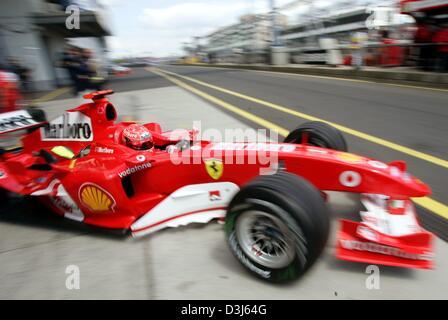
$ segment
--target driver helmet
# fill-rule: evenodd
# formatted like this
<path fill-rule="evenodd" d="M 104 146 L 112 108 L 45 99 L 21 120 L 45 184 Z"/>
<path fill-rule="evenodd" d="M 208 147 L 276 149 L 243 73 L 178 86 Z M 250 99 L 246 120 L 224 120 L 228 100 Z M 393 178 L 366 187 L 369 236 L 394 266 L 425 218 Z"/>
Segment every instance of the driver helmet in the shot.
<path fill-rule="evenodd" d="M 126 127 L 123 131 L 123 136 L 122 134 L 123 144 L 129 147 L 136 150 L 151 150 L 154 148 L 154 144 L 152 135 L 148 129 L 144 126 L 139 124 L 133 124 Z"/>

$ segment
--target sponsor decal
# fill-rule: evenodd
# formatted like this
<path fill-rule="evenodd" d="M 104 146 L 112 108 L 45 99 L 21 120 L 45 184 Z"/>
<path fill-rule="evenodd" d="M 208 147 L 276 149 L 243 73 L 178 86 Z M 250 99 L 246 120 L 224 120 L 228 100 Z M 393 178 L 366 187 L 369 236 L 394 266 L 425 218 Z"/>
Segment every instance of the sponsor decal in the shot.
<path fill-rule="evenodd" d="M 353 171 L 346 171 L 340 174 L 339 180 L 340 182 L 343 186 L 352 188 L 356 187 L 360 185 L 362 181 L 361 175 L 357 172 Z"/>
<path fill-rule="evenodd" d="M 420 260 L 431 260 L 434 258 L 432 253 L 428 252 L 421 254 L 409 253 L 397 248 L 378 244 L 369 242 L 364 242 L 353 240 L 340 240 L 340 245 L 341 243 L 342 248 L 349 250 L 364 251 L 392 256 L 405 259 Z"/>
<path fill-rule="evenodd" d="M 388 167 L 388 165 L 382 162 L 373 160 L 370 160 L 369 162 L 368 160 L 368 164 L 373 167 L 379 169 L 387 169 Z"/>
<path fill-rule="evenodd" d="M 202 147 L 199 145 L 193 145 L 195 146 L 191 146 L 190 150 L 195 151 L 201 150 Z"/>
<path fill-rule="evenodd" d="M 337 153 L 336 156 L 339 160 L 349 163 L 362 163 L 364 159 L 364 158 L 354 154 L 346 153 L 340 152 L 342 153 Z"/>
<path fill-rule="evenodd" d="M 210 176 L 212 179 L 216 180 L 220 179 L 223 173 L 224 167 L 222 160 L 218 159 L 207 159 L 204 161 L 205 165 L 206 171 Z"/>
<path fill-rule="evenodd" d="M 411 183 L 412 181 L 412 177 L 409 173 L 405 172 L 402 177 L 405 183 Z"/>
<path fill-rule="evenodd" d="M 374 216 L 368 212 L 362 214 L 362 218 L 364 222 L 369 223 L 375 225 L 379 224 L 378 223 L 378 218 Z"/>
<path fill-rule="evenodd" d="M 234 232 L 230 235 L 229 242 L 230 246 L 233 251 L 244 266 L 245 266 L 250 270 L 256 273 L 262 277 L 266 279 L 268 279 L 272 276 L 270 271 L 266 271 L 261 269 L 256 266 L 247 258 L 239 247 L 236 239 L 235 232 Z"/>
<path fill-rule="evenodd" d="M 218 143 L 212 146 L 211 150 L 220 151 L 236 151 L 240 150 L 253 151 L 278 152 L 293 152 L 297 149 L 295 145 L 283 144 L 278 144 L 256 143 Z"/>
<path fill-rule="evenodd" d="M 53 120 L 41 129 L 41 135 L 43 141 L 93 141 L 93 136 L 91 118 L 79 112 L 68 112 Z"/>
<path fill-rule="evenodd" d="M 49 179 L 46 177 L 39 177 L 35 179 L 35 182 L 40 184 L 44 183 Z"/>
<path fill-rule="evenodd" d="M 0 179 L 3 179 L 7 177 L 6 173 L 2 170 L 0 170 Z"/>
<path fill-rule="evenodd" d="M 66 191 L 62 184 L 59 184 L 57 188 L 57 195 L 49 197 L 50 202 L 57 208 L 63 212 L 65 217 L 71 219 L 78 221 L 83 221 L 84 215 L 81 210 Z M 60 182 L 56 180 L 56 184 Z"/>
<path fill-rule="evenodd" d="M 118 173 L 119 177 L 122 178 L 123 178 L 130 175 L 135 173 L 152 167 L 151 163 L 149 162 L 146 163 L 132 167 L 129 168 L 123 171 Z"/>
<path fill-rule="evenodd" d="M 424 184 L 424 182 L 423 181 L 419 179 L 414 177 L 414 182 L 420 184 Z"/>
<path fill-rule="evenodd" d="M 389 206 L 392 208 L 399 209 L 403 209 L 405 207 L 406 203 L 406 201 L 404 200 L 391 199 L 390 201 L 389 199 Z"/>
<path fill-rule="evenodd" d="M 50 195 L 54 194 L 55 190 L 55 187 L 58 186 L 58 187 L 61 185 L 59 180 L 57 179 L 55 179 L 51 181 L 46 188 L 38 190 L 30 194 L 33 196 L 41 196 Z"/>
<path fill-rule="evenodd" d="M 402 215 L 406 213 L 407 202 L 406 200 L 394 199 L 389 199 L 387 202 L 387 210 L 390 214 L 397 215 Z"/>
<path fill-rule="evenodd" d="M 82 212 L 81 211 L 76 204 L 72 201 L 68 201 L 68 199 L 64 199 L 63 197 L 50 197 L 50 200 L 53 205 L 65 213 L 75 214 L 79 214 Z"/>
<path fill-rule="evenodd" d="M 95 151 L 98 153 L 110 154 L 114 154 L 114 150 L 112 149 L 110 149 L 106 147 L 96 147 Z"/>
<path fill-rule="evenodd" d="M 146 161 L 146 159 L 145 155 L 137 155 L 136 158 L 137 161 L 142 162 Z"/>
<path fill-rule="evenodd" d="M 15 130 L 37 124 L 29 114 L 28 112 L 24 111 L 18 111 L 16 112 L 10 112 L 0 116 L 0 133 L 9 132 L 7 131 Z"/>
<path fill-rule="evenodd" d="M 82 185 L 79 191 L 79 198 L 82 204 L 88 208 L 93 212 L 108 212 L 113 211 L 116 203 L 113 197 L 106 191 L 102 188 L 94 184 L 89 183 Z"/>
<path fill-rule="evenodd" d="M 217 191 L 210 191 L 209 193 L 209 197 L 210 201 L 218 201 L 222 199 L 221 195 L 219 190 L 215 190 Z"/>
<path fill-rule="evenodd" d="M 357 230 L 357 234 L 362 237 L 368 240 L 373 241 L 378 241 L 378 237 L 376 233 L 372 230 L 371 229 L 364 226 L 358 226 Z"/>
<path fill-rule="evenodd" d="M 390 174 L 394 177 L 401 177 L 402 173 L 401 170 L 396 167 L 392 167 L 394 166 L 390 167 Z"/>
<path fill-rule="evenodd" d="M 127 138 L 134 140 L 142 141 L 142 142 L 148 139 L 149 138 L 151 138 L 151 136 L 150 132 L 141 131 L 140 129 L 136 131 L 127 131 L 126 134 Z"/>
<path fill-rule="evenodd" d="M 69 168 L 71 170 L 73 170 L 76 166 L 77 159 L 74 159 L 70 161 Z"/>
<path fill-rule="evenodd" d="M 328 151 L 323 149 L 307 148 L 308 153 L 309 152 L 322 154 L 326 154 L 330 153 Z"/>

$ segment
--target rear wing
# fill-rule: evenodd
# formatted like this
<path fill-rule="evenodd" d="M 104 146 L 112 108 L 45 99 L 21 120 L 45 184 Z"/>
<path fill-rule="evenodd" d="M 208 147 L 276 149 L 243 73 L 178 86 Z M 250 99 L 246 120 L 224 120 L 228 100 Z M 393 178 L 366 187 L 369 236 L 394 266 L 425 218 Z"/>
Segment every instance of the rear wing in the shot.
<path fill-rule="evenodd" d="M 31 109 L 9 112 L 0 114 L 0 135 L 17 131 L 22 130 L 29 129 L 41 126 L 47 123 L 46 119 L 45 114 L 42 110 L 38 109 Z"/>

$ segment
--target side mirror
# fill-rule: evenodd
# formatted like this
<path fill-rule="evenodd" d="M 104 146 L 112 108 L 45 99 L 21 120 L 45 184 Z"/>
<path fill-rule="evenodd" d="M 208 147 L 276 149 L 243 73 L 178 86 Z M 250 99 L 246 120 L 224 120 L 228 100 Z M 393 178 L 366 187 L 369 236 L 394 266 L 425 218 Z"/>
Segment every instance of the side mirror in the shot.
<path fill-rule="evenodd" d="M 75 155 L 73 151 L 69 148 L 62 146 L 56 146 L 51 149 L 52 152 L 60 157 L 71 160 L 75 158 Z"/>
<path fill-rule="evenodd" d="M 86 146 L 84 149 L 83 148 L 80 152 L 77 157 L 77 158 L 81 158 L 86 156 L 90 154 L 91 150 L 91 146 L 90 145 Z"/>

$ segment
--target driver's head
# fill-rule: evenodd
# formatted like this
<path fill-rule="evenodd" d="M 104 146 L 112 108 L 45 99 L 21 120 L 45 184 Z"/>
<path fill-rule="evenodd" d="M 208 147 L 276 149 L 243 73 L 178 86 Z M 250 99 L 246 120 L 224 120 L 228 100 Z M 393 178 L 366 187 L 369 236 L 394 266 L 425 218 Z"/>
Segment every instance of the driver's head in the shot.
<path fill-rule="evenodd" d="M 138 150 L 152 150 L 154 146 L 153 138 L 150 132 L 147 128 L 142 125 L 138 124 L 132 124 L 125 128 L 123 132 L 123 144 L 133 149 Z"/>

